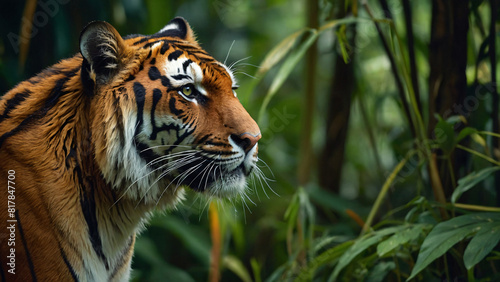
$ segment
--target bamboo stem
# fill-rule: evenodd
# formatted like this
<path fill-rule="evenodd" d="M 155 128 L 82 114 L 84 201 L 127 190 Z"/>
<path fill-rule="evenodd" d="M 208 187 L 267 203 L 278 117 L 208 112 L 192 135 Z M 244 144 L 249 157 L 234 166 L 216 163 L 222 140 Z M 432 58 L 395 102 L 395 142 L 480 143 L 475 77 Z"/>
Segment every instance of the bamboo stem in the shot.
<path fill-rule="evenodd" d="M 379 23 L 375 19 L 373 15 L 369 6 L 366 1 L 362 2 L 365 9 L 372 20 L 376 28 L 378 33 L 384 49 L 389 60 L 394 77 L 399 96 L 412 133 L 413 137 L 417 137 L 416 130 L 411 113 L 407 99 L 405 93 L 403 84 L 400 77 L 398 73 L 398 69 L 396 63 L 396 61 L 392 53 L 388 43 L 381 29 Z"/>
<path fill-rule="evenodd" d="M 404 13 L 405 23 L 407 35 L 407 42 L 409 59 L 410 67 L 410 71 L 412 86 L 419 110 L 421 113 L 422 109 L 419 87 L 418 78 L 418 72 L 416 64 L 416 59 L 414 41 L 414 37 L 412 23 L 412 13 L 410 4 L 408 0 L 402 0 L 403 9 Z"/>
<path fill-rule="evenodd" d="M 495 160 L 492 158 L 488 157 L 488 156 L 473 150 L 466 147 L 462 145 L 458 144 L 457 143 L 456 147 L 468 152 L 484 159 L 487 161 L 488 161 L 495 165 L 500 166 L 500 162 Z"/>
<path fill-rule="evenodd" d="M 374 219 L 380 207 L 382 202 L 399 172 L 405 165 L 408 160 L 411 156 L 411 153 L 401 160 L 386 180 L 374 203 L 365 223 L 362 229 L 360 236 L 364 234 L 370 229 Z"/>
<path fill-rule="evenodd" d="M 453 204 L 456 208 L 460 208 L 468 210 L 480 211 L 489 212 L 500 212 L 500 208 L 496 207 L 491 207 L 474 205 L 458 203 Z"/>
<path fill-rule="evenodd" d="M 497 14 L 497 0 L 490 0 L 490 13 L 491 17 L 489 37 L 489 50 L 491 69 L 491 83 L 493 90 L 491 93 L 492 97 L 492 111 L 491 115 L 492 121 L 492 132 L 500 133 L 499 116 L 499 94 L 497 90 L 496 69 L 497 60 L 496 55 L 496 31 L 495 26 Z M 491 143 L 491 147 L 494 153 L 496 147 L 500 151 L 500 140 L 492 139 Z M 495 187 L 500 187 L 500 172 L 496 172 L 494 179 L 495 183 Z M 500 193 L 497 193 L 497 204 L 500 205 Z"/>
<path fill-rule="evenodd" d="M 300 186 L 305 186 L 309 180 L 313 157 L 312 146 L 312 132 L 314 112 L 316 85 L 316 70 L 318 53 L 317 50 L 317 44 L 315 41 L 306 53 L 306 91 L 304 99 L 303 128 L 301 136 L 300 159 L 298 170 L 298 179 Z M 319 25 L 319 5 L 318 0 L 307 1 L 308 19 L 308 27 L 318 31 Z"/>

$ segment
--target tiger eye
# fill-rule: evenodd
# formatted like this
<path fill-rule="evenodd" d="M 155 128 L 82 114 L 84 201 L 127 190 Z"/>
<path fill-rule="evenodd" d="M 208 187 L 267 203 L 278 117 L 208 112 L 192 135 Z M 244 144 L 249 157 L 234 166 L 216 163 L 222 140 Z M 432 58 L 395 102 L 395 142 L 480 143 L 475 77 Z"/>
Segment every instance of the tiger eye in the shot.
<path fill-rule="evenodd" d="M 187 95 L 185 96 L 189 96 L 193 93 L 193 89 L 192 86 L 188 85 L 184 86 L 183 86 L 182 90 L 182 94 Z"/>

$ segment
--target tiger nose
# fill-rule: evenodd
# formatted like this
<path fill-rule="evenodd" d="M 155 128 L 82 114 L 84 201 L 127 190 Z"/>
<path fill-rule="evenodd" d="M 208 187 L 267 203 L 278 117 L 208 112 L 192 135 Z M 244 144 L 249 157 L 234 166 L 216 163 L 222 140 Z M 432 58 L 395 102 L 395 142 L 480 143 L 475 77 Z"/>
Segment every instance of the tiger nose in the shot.
<path fill-rule="evenodd" d="M 256 134 L 256 135 L 246 132 L 239 135 L 235 134 L 231 134 L 231 139 L 240 147 L 247 153 L 256 145 L 258 141 L 261 137 L 261 133 Z"/>

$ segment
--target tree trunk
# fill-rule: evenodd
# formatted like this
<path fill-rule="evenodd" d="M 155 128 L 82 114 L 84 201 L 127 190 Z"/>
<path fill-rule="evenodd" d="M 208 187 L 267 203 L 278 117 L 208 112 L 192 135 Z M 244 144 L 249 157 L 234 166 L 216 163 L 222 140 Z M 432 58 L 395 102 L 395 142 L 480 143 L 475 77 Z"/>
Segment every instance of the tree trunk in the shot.
<path fill-rule="evenodd" d="M 337 53 L 335 60 L 334 69 L 330 94 L 328 101 L 325 143 L 319 162 L 319 182 L 322 187 L 333 192 L 338 193 L 340 188 L 341 177 L 344 154 L 349 122 L 352 94 L 355 89 L 354 87 L 355 81 L 353 61 L 355 56 L 355 52 L 350 52 L 350 63 L 345 63 L 341 54 Z M 356 29 L 355 25 L 347 25 L 346 30 L 349 45 L 351 50 L 355 49 L 354 42 L 356 33 Z M 345 17 L 344 2 L 338 1 L 339 12 L 335 18 L 340 18 Z"/>
<path fill-rule="evenodd" d="M 429 80 L 429 104 L 428 133 L 431 138 L 437 121 L 434 115 L 438 114 L 445 119 L 453 115 L 462 115 L 466 117 L 471 113 L 466 111 L 467 107 L 464 103 L 466 95 L 467 82 L 466 77 L 467 45 L 468 19 L 468 1 L 460 0 L 433 0 L 432 7 L 431 38 L 429 52 L 430 75 Z M 438 167 L 440 171 L 440 176 L 446 196 L 450 195 L 455 187 L 453 187 L 454 180 L 459 176 L 457 172 L 464 160 L 465 155 L 463 151 L 457 150 L 450 156 L 453 166 L 452 172 L 446 161 L 442 159 L 442 152 L 437 152 L 438 158 Z M 460 130 L 462 126 L 457 126 L 454 130 Z"/>

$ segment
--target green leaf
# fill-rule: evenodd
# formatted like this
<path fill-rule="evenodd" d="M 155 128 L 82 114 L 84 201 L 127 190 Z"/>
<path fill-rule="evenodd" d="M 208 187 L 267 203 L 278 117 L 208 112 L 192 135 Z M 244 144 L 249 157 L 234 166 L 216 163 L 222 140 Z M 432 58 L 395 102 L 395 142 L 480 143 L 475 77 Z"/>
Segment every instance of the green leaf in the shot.
<path fill-rule="evenodd" d="M 253 275 L 255 279 L 255 282 L 260 282 L 262 281 L 261 276 L 261 267 L 255 258 L 252 258 L 250 261 L 253 272 Z"/>
<path fill-rule="evenodd" d="M 297 64 L 304 55 L 311 45 L 314 43 L 318 36 L 318 32 L 313 29 L 307 29 L 304 33 L 305 38 L 289 55 L 283 63 L 275 76 L 271 85 L 265 97 L 260 109 L 258 117 L 260 122 L 268 105 L 270 101 L 288 77 Z"/>
<path fill-rule="evenodd" d="M 245 267 L 241 261 L 241 260 L 234 256 L 228 255 L 223 258 L 223 262 L 224 266 L 230 270 L 238 276 L 241 280 L 242 281 L 247 282 L 251 282 L 252 280 L 250 275 Z"/>
<path fill-rule="evenodd" d="M 294 47 L 297 42 L 305 33 L 309 32 L 310 29 L 306 28 L 303 28 L 290 35 L 283 40 L 277 45 L 267 54 L 262 62 L 256 76 L 261 76 L 265 74 L 270 69 L 275 65 L 281 61 L 290 51 Z"/>
<path fill-rule="evenodd" d="M 497 167 L 491 167 L 481 170 L 477 172 L 475 171 L 468 175 L 458 180 L 458 185 L 452 195 L 451 200 L 452 203 L 455 203 L 462 194 L 467 191 L 474 187 L 475 185 L 484 180 L 491 174 L 496 171 L 500 170 L 500 167 L 496 166 Z"/>
<path fill-rule="evenodd" d="M 338 263 L 328 281 L 336 281 L 338 276 L 344 267 L 345 267 L 358 255 L 370 247 L 377 243 L 385 236 L 404 230 L 408 226 L 404 225 L 399 226 L 391 227 L 372 232 L 367 234 L 356 240 L 356 241 L 340 258 Z"/>
<path fill-rule="evenodd" d="M 439 120 L 434 130 L 435 138 L 436 141 L 438 145 L 445 153 L 447 156 L 452 151 L 455 145 L 455 135 L 453 127 L 453 125 L 443 120 Z"/>
<path fill-rule="evenodd" d="M 379 282 L 386 281 L 386 277 L 389 272 L 396 268 L 396 264 L 395 263 L 391 261 L 387 262 L 386 261 L 382 261 L 376 265 L 372 270 L 369 275 L 366 279 L 367 282 Z"/>
<path fill-rule="evenodd" d="M 463 139 L 468 136 L 472 134 L 477 133 L 477 130 L 473 128 L 469 127 L 465 127 L 467 128 L 462 129 L 458 135 L 456 139 L 456 143 L 460 142 Z"/>
<path fill-rule="evenodd" d="M 453 115 L 449 117 L 446 120 L 447 123 L 454 125 L 460 122 L 464 122 L 465 123 L 466 121 L 463 116 L 459 115 Z"/>
<path fill-rule="evenodd" d="M 263 74 L 280 61 L 288 54 L 288 56 L 282 64 L 271 85 L 265 97 L 260 109 L 258 117 L 258 121 L 262 120 L 265 111 L 270 101 L 288 77 L 297 64 L 309 48 L 316 40 L 321 33 L 329 29 L 337 26 L 341 24 L 345 24 L 357 22 L 359 19 L 352 17 L 329 21 L 318 29 L 304 28 L 294 33 L 286 38 L 275 47 L 266 57 L 262 63 L 258 74 L 262 75 Z M 297 43 L 299 38 L 303 40 L 298 45 Z M 296 45 L 293 49 L 292 47 Z"/>
<path fill-rule="evenodd" d="M 479 232 L 472 239 L 466 248 L 464 254 L 464 264 L 467 269 L 471 269 L 488 255 L 498 243 L 500 240 L 500 221 L 496 221 L 490 222 L 484 224 Z"/>
<path fill-rule="evenodd" d="M 409 226 L 404 230 L 396 233 L 387 239 L 378 244 L 377 249 L 377 254 L 381 257 L 395 249 L 400 246 L 418 238 L 419 236 L 423 234 L 424 229 L 431 227 L 427 224 L 416 224 Z"/>
<path fill-rule="evenodd" d="M 295 281 L 311 281 L 314 273 L 316 269 L 324 265 L 337 260 L 341 256 L 353 245 L 354 241 L 348 241 L 327 250 L 317 256 L 308 263 L 307 267 L 303 268 L 297 277 Z"/>
<path fill-rule="evenodd" d="M 415 265 L 408 280 L 412 279 L 425 268 L 436 259 L 440 257 L 456 244 L 465 238 L 479 231 L 484 227 L 485 223 L 489 223 L 492 221 L 500 221 L 500 213 L 476 213 L 460 216 L 440 223 L 436 225 L 425 239 L 423 243 Z"/>

